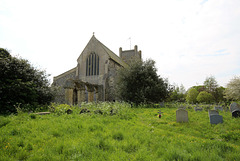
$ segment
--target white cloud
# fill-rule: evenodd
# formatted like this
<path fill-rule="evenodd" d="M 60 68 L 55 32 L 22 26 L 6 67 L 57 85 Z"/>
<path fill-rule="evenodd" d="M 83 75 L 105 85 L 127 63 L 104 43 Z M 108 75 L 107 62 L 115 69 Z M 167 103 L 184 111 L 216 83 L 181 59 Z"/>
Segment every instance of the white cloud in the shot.
<path fill-rule="evenodd" d="M 240 73 L 240 67 L 237 61 L 240 60 L 240 48 L 238 43 L 240 38 L 240 1 L 236 0 L 211 0 L 207 1 L 199 0 L 195 1 L 189 0 L 181 0 L 159 1 L 155 0 L 147 1 L 113 1 L 107 0 L 101 1 L 93 0 L 84 2 L 75 0 L 68 1 L 64 0 L 59 1 L 50 1 L 44 0 L 40 1 L 22 0 L 24 1 L 4 0 L 0 2 L 0 46 L 10 49 L 13 53 L 18 54 L 45 69 L 54 76 L 62 73 L 76 65 L 76 60 L 94 32 L 97 38 L 117 54 L 120 46 L 124 49 L 129 49 L 130 44 L 128 38 L 131 37 L 132 47 L 137 44 L 142 51 L 144 59 L 151 58 L 155 60 L 159 70 L 159 74 L 180 85 L 181 83 L 187 88 L 194 85 L 203 83 L 205 77 L 213 74 L 221 85 L 225 85 L 232 76 Z M 218 50 L 226 50 L 220 54 Z"/>

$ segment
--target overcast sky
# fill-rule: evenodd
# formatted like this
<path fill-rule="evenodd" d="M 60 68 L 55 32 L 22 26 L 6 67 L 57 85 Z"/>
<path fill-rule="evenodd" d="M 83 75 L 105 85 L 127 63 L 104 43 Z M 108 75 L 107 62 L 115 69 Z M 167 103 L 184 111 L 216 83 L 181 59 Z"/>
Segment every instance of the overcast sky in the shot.
<path fill-rule="evenodd" d="M 219 85 L 226 86 L 230 79 L 240 75 L 240 0 L 132 0 L 89 0 L 85 1 L 77 0 L 0 0 L 0 47 L 9 49 L 12 55 L 18 55 L 23 58 L 29 60 L 36 68 L 45 69 L 47 73 L 52 75 L 49 79 L 77 66 L 77 59 L 92 36 L 94 31 L 97 39 L 118 55 L 120 46 L 125 50 L 130 50 L 130 42 L 129 38 L 131 37 L 131 49 L 137 44 L 140 51 L 142 49 L 143 60 L 150 59 L 155 60 L 159 75 L 169 79 L 170 83 L 179 85 L 183 84 L 187 90 L 191 86 L 203 84 L 204 80 L 211 75 L 215 77 Z"/>

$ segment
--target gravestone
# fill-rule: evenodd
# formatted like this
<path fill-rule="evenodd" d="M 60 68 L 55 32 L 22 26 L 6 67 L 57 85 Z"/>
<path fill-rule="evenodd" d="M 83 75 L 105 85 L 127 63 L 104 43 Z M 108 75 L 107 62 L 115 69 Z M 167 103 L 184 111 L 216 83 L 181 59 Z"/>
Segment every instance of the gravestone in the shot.
<path fill-rule="evenodd" d="M 216 124 L 223 123 L 223 117 L 220 115 L 212 114 L 214 115 L 210 115 L 209 117 L 211 125 L 212 124 Z"/>
<path fill-rule="evenodd" d="M 162 102 L 158 105 L 160 105 L 160 107 L 164 107 L 164 102 Z"/>
<path fill-rule="evenodd" d="M 176 112 L 176 121 L 179 122 L 188 122 L 188 111 L 187 111 L 183 109 L 178 109 Z"/>
<path fill-rule="evenodd" d="M 232 112 L 232 117 L 236 117 L 234 118 L 240 117 L 240 110 L 236 110 Z"/>
<path fill-rule="evenodd" d="M 200 107 L 194 107 L 194 110 L 197 111 L 202 111 L 202 108 Z"/>
<path fill-rule="evenodd" d="M 236 111 L 236 110 L 240 111 L 240 105 L 235 102 L 233 102 L 232 104 L 231 102 L 230 108 L 230 112 Z"/>
<path fill-rule="evenodd" d="M 210 115 L 219 115 L 219 112 L 216 110 L 208 110 L 209 116 L 210 118 Z"/>
<path fill-rule="evenodd" d="M 215 107 L 214 106 L 214 110 L 218 110 L 223 111 L 223 107 L 219 106 Z"/>

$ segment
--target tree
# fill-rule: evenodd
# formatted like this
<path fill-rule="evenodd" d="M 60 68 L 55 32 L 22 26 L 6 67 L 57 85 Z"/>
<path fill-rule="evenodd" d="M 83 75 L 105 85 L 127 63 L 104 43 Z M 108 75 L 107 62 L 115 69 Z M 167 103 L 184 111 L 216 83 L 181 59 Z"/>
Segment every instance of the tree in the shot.
<path fill-rule="evenodd" d="M 162 78 L 158 75 L 157 74 L 157 70 L 155 66 L 155 62 L 152 60 L 148 60 L 143 62 L 141 61 L 132 62 L 129 66 L 125 68 L 121 68 L 118 70 L 117 87 L 118 95 L 121 100 L 129 102 L 132 102 L 136 104 L 145 103 L 153 103 L 157 102 L 162 101 L 168 97 L 169 93 L 170 87 L 167 80 Z"/>
<path fill-rule="evenodd" d="M 177 85 L 173 87 L 173 89 L 171 93 L 170 94 L 170 101 L 174 101 L 183 102 L 185 101 L 185 94 L 186 92 L 184 87 L 181 83 L 181 85 L 179 88 Z"/>
<path fill-rule="evenodd" d="M 23 105 L 30 105 L 33 109 L 37 105 L 49 104 L 53 97 L 53 93 L 50 87 L 49 79 L 47 79 L 48 75 L 43 71 L 36 69 L 32 66 L 30 64 L 27 60 L 19 58 L 12 57 L 9 52 L 5 49 L 0 48 L 0 87 L 0 113 L 11 113 L 16 111 L 14 106 L 19 104 Z"/>
<path fill-rule="evenodd" d="M 203 91 L 199 93 L 197 97 L 198 98 L 196 98 L 199 103 L 210 103 L 214 101 L 214 97 L 212 96 L 213 95 L 205 91 Z"/>
<path fill-rule="evenodd" d="M 190 88 L 188 92 L 187 91 L 186 101 L 189 103 L 195 103 L 198 101 L 196 99 L 198 95 L 198 91 L 194 88 Z"/>
<path fill-rule="evenodd" d="M 234 100 L 238 100 L 239 102 L 240 98 L 240 76 L 237 77 L 236 75 L 235 77 L 231 79 L 227 85 L 227 87 L 224 93 L 225 93 L 225 98 Z"/>
<path fill-rule="evenodd" d="M 204 82 L 204 85 L 206 89 L 206 91 L 210 93 L 214 93 L 216 89 L 218 86 L 218 84 L 214 76 L 210 76 L 209 78 L 208 76 Z"/>

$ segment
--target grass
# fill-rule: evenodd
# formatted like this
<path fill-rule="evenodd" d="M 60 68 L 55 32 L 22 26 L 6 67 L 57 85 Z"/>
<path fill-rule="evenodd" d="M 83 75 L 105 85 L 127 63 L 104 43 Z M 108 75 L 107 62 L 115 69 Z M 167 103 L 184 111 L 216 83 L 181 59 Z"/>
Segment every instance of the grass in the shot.
<path fill-rule="evenodd" d="M 147 160 L 211 160 L 240 160 L 240 118 L 232 118 L 230 112 L 219 112 L 223 116 L 224 124 L 210 125 L 207 110 L 196 112 L 191 108 L 188 109 L 189 123 L 176 123 L 176 106 L 167 106 L 171 108 L 161 108 L 162 116 L 161 120 L 157 116 L 160 108 L 133 108 L 129 105 L 124 103 L 101 103 L 99 104 L 83 104 L 82 107 L 71 107 L 67 105 L 57 105 L 53 104 L 55 112 L 48 115 L 38 115 L 22 113 L 18 115 L 0 116 L 0 160 L 83 160 Z M 90 109 L 91 113 L 79 114 L 82 108 Z M 69 108 L 73 109 L 73 113 L 68 115 L 64 112 Z"/>

